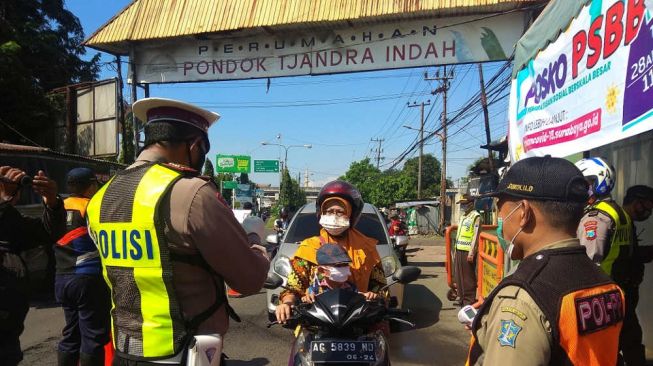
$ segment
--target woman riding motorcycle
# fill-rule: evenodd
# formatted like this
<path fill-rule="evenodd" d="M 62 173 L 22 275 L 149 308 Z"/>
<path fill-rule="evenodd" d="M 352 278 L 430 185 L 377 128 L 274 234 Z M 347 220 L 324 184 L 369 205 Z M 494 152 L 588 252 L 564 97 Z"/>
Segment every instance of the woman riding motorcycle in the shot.
<path fill-rule="evenodd" d="M 353 227 L 360 217 L 364 204 L 360 192 L 352 185 L 346 182 L 336 180 L 326 184 L 319 193 L 316 203 L 316 209 L 321 229 L 319 235 L 304 240 L 299 246 L 294 256 L 290 261 L 291 271 L 288 277 L 287 288 L 280 294 L 279 303 L 276 308 L 276 318 L 281 323 L 285 323 L 291 313 L 291 306 L 299 299 L 306 296 L 305 300 L 312 301 L 314 296 L 307 296 L 307 290 L 316 278 L 322 280 L 323 273 L 318 272 L 317 251 L 323 244 L 336 244 L 342 248 L 352 260 L 344 270 L 350 282 L 370 301 L 380 297 L 381 288 L 387 284 L 379 255 L 376 249 L 377 240 L 367 237 Z"/>

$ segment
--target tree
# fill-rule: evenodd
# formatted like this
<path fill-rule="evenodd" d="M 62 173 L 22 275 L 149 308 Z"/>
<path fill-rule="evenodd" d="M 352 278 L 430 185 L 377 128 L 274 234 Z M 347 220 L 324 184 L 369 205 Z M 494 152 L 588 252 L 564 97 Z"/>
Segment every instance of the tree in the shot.
<path fill-rule="evenodd" d="M 202 175 L 209 177 L 214 178 L 215 169 L 210 159 L 206 159 L 204 165 Z"/>
<path fill-rule="evenodd" d="M 279 207 L 287 207 L 292 213 L 298 209 L 304 204 L 306 203 L 306 194 L 300 187 L 298 182 L 290 177 L 288 169 L 283 169 L 278 203 Z"/>
<path fill-rule="evenodd" d="M 378 182 L 382 174 L 380 170 L 375 167 L 371 162 L 369 158 L 366 158 L 362 160 L 351 164 L 347 172 L 342 176 L 339 179 L 346 181 L 357 187 L 363 197 L 363 199 L 369 202 L 375 188 L 378 184 Z"/>
<path fill-rule="evenodd" d="M 125 128 L 125 135 L 121 137 L 123 140 L 121 145 L 122 147 L 120 150 L 118 161 L 124 164 L 130 164 L 134 162 L 134 138 L 133 117 L 133 113 L 129 112 L 124 118 Z"/>
<path fill-rule="evenodd" d="M 0 135 L 5 140 L 15 143 L 27 143 L 21 136 L 5 126 L 9 125 L 30 139 L 44 145 L 54 146 L 53 126 L 55 121 L 55 116 L 62 112 L 56 109 L 59 103 L 54 103 L 47 94 L 52 89 L 74 83 L 94 80 L 99 70 L 99 53 L 92 57 L 90 61 L 84 61 L 79 57 L 85 54 L 85 50 L 81 43 L 85 37 L 78 18 L 64 8 L 64 2 L 60 0 L 22 0 L 0 2 L 0 101 L 0 119 L 5 123 L 0 123 Z"/>
<path fill-rule="evenodd" d="M 469 171 L 471 176 L 479 176 L 483 174 L 488 173 L 491 171 L 488 157 L 480 157 L 475 160 L 472 164 L 467 167 Z M 493 160 L 493 166 L 495 170 L 503 164 L 499 159 L 494 158 L 494 153 L 492 154 Z"/>
<path fill-rule="evenodd" d="M 441 164 L 432 154 L 425 154 L 422 158 L 422 198 L 439 196 L 440 192 L 441 170 Z M 417 198 L 417 187 L 419 167 L 419 159 L 417 156 L 406 161 L 402 170 L 402 172 L 410 177 L 414 180 L 415 194 L 413 198 Z"/>
<path fill-rule="evenodd" d="M 414 198 L 416 195 L 416 190 L 413 179 L 407 175 L 400 172 L 385 172 L 380 178 L 369 196 L 366 200 L 378 207 L 388 206 L 395 202 Z"/>
<path fill-rule="evenodd" d="M 214 180 L 216 183 L 218 187 L 222 188 L 222 183 L 228 181 L 233 181 L 233 174 L 229 173 L 218 173 L 218 174 L 214 176 Z M 222 189 L 222 194 L 224 198 L 227 202 L 231 202 L 233 191 L 232 189 Z"/>
<path fill-rule="evenodd" d="M 387 206 L 397 201 L 417 199 L 418 158 L 409 159 L 405 164 L 402 170 L 387 170 L 382 172 L 370 163 L 370 159 L 366 158 L 360 161 L 352 163 L 346 173 L 340 179 L 347 181 L 357 187 L 365 201 L 379 207 Z M 428 154 L 423 156 L 422 177 L 422 197 L 433 197 L 439 195 L 441 177 L 440 162 L 432 155 Z"/>

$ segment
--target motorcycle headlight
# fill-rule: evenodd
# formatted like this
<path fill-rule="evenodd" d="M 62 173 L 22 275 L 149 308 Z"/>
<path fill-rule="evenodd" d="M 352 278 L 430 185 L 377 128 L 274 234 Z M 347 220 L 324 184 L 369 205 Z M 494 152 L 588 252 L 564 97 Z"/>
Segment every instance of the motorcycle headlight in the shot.
<path fill-rule="evenodd" d="M 397 260 L 394 256 L 387 256 L 381 259 L 383 260 L 381 261 L 383 268 L 384 273 L 386 277 L 392 276 L 396 271 L 399 267 L 399 264 Z"/>
<path fill-rule="evenodd" d="M 358 340 L 365 341 L 374 341 L 376 344 L 376 350 L 375 354 L 376 358 L 374 365 L 381 365 L 386 364 L 387 360 L 386 361 L 387 353 L 387 343 L 384 335 L 381 330 L 377 330 L 376 332 L 367 334 L 363 336 L 358 338 Z"/>
<path fill-rule="evenodd" d="M 385 359 L 387 355 L 387 346 L 385 338 L 382 332 L 381 331 L 377 331 L 374 336 L 378 346 L 376 350 L 376 361 L 375 365 L 380 365 L 385 364 L 386 360 Z"/>
<path fill-rule="evenodd" d="M 285 256 L 280 255 L 278 259 L 275 261 L 273 270 L 279 275 L 285 278 L 287 278 L 291 271 L 291 267 L 289 258 Z"/>

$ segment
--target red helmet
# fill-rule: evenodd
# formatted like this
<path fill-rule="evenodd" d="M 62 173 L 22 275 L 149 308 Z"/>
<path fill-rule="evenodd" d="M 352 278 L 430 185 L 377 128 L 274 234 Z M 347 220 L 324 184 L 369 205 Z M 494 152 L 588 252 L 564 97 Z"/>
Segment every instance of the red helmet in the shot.
<path fill-rule="evenodd" d="M 319 219 L 321 215 L 321 205 L 327 198 L 334 197 L 339 197 L 345 199 L 351 204 L 352 210 L 350 220 L 352 227 L 356 224 L 363 210 L 364 202 L 360 193 L 356 187 L 347 182 L 339 180 L 335 180 L 324 185 L 318 195 L 316 202 L 316 211 Z"/>

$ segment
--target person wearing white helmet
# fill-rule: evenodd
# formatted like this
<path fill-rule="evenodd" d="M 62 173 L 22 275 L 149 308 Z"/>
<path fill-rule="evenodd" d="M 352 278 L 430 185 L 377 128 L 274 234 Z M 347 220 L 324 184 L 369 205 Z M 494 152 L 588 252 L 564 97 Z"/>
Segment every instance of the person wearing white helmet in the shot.
<path fill-rule="evenodd" d="M 576 164 L 583 174 L 590 185 L 590 197 L 582 219 L 577 230 L 577 235 L 581 243 L 586 249 L 587 255 L 623 289 L 625 297 L 626 311 L 624 322 L 620 335 L 619 347 L 622 359 L 628 366 L 645 364 L 644 348 L 642 344 L 642 334 L 634 311 L 628 311 L 636 305 L 638 284 L 634 278 L 632 269 L 636 266 L 637 261 L 635 257 L 636 241 L 634 235 L 633 219 L 624 208 L 611 198 L 611 193 L 615 185 L 615 173 L 613 167 L 603 158 L 596 157 L 579 160 Z"/>

